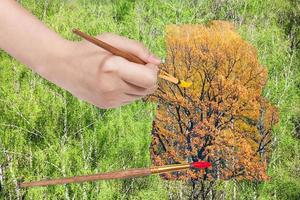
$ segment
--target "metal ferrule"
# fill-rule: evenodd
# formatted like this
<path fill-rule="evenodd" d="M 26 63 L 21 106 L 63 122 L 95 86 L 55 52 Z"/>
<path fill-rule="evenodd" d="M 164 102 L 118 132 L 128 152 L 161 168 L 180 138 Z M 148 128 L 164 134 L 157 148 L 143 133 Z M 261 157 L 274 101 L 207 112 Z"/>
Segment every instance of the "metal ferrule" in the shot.
<path fill-rule="evenodd" d="M 190 164 L 176 164 L 172 165 L 160 166 L 155 167 L 151 167 L 150 169 L 152 174 L 162 173 L 176 171 L 185 169 L 189 169 L 190 168 Z"/>

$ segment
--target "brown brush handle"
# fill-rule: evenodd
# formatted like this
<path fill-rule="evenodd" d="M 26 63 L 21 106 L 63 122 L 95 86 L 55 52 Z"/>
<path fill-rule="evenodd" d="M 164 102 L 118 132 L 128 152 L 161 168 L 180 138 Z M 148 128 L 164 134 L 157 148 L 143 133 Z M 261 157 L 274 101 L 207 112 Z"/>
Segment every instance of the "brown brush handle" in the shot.
<path fill-rule="evenodd" d="M 19 186 L 23 188 L 26 187 L 44 186 L 55 185 L 71 183 L 76 183 L 88 181 L 106 180 L 113 179 L 123 179 L 136 177 L 145 176 L 151 175 L 151 170 L 148 168 L 140 168 L 136 169 L 131 169 L 123 171 L 108 172 L 104 173 L 97 174 L 91 175 L 87 175 L 71 177 L 48 180 L 45 180 L 28 182 L 24 182 L 19 184 Z"/>
<path fill-rule="evenodd" d="M 94 44 L 104 49 L 117 56 L 123 57 L 124 58 L 131 62 L 138 63 L 136 64 L 141 64 L 145 65 L 146 63 L 138 57 L 134 55 L 127 52 L 121 51 L 121 50 L 114 47 L 104 42 L 81 31 L 77 29 L 73 29 L 73 33 L 74 33 L 80 36 Z"/>

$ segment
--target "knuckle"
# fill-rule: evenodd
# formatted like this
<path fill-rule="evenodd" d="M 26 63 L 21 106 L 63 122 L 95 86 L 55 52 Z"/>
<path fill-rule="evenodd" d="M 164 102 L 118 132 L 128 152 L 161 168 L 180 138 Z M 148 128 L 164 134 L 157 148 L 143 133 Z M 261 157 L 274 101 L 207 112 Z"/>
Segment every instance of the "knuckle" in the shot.
<path fill-rule="evenodd" d="M 119 72 L 122 61 L 123 58 L 117 56 L 113 56 L 109 58 L 108 58 L 105 63 L 102 70 L 104 71 L 102 72 L 109 73 L 113 73 L 118 74 Z"/>
<path fill-rule="evenodd" d="M 103 63 L 102 70 L 105 73 L 113 73 L 118 71 L 118 67 L 117 67 L 118 65 L 116 61 L 118 61 L 118 57 L 112 56 L 108 56 L 105 58 L 105 62 Z"/>
<path fill-rule="evenodd" d="M 102 71 L 105 73 L 113 73 L 117 71 L 116 67 L 114 66 L 116 65 L 105 65 L 102 67 Z"/>

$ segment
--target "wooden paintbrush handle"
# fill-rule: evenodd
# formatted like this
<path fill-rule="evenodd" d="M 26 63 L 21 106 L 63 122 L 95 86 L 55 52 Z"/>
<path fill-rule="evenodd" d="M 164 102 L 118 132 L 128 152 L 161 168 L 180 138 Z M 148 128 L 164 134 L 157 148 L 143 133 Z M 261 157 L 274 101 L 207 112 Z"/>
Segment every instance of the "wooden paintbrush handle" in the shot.
<path fill-rule="evenodd" d="M 138 63 L 136 64 L 141 64 L 145 65 L 146 63 L 138 57 L 134 55 L 116 48 L 104 42 L 81 31 L 77 29 L 73 29 L 73 32 L 78 35 L 89 41 L 94 44 L 104 49 L 117 56 L 119 56 L 124 58 L 131 62 Z"/>
<path fill-rule="evenodd" d="M 28 187 L 43 186 L 56 185 L 70 183 L 76 183 L 90 181 L 104 180 L 113 179 L 122 179 L 138 177 L 143 176 L 147 176 L 151 174 L 151 170 L 148 168 L 141 168 L 137 169 L 131 169 L 123 171 L 108 172 L 104 173 L 89 175 L 78 176 L 72 177 L 62 178 L 49 180 L 45 180 L 28 182 L 24 182 L 19 184 L 20 187 Z"/>

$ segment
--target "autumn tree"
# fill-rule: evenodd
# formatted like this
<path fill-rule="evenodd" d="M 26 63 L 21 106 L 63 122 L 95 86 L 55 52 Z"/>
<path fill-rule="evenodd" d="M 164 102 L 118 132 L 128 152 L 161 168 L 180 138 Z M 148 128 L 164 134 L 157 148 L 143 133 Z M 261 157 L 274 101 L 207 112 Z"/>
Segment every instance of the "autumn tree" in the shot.
<path fill-rule="evenodd" d="M 241 38 L 231 23 L 220 21 L 214 21 L 206 25 L 171 25 L 167 27 L 166 43 L 167 47 L 167 55 L 165 64 L 161 65 L 162 70 L 166 71 L 182 80 L 190 81 L 194 84 L 189 88 L 182 88 L 174 84 L 162 80 L 157 91 L 154 95 L 154 99 L 158 104 L 157 116 L 153 123 L 151 153 L 153 165 L 159 165 L 198 161 L 208 161 L 212 163 L 212 168 L 203 170 L 192 170 L 163 174 L 162 177 L 169 180 L 187 180 L 194 183 L 200 180 L 233 179 L 239 180 L 243 179 L 260 181 L 267 180 L 266 169 L 270 154 L 271 130 L 273 125 L 278 121 L 276 109 L 262 96 L 262 91 L 267 79 L 267 70 L 259 64 L 257 52 L 255 48 Z"/>

